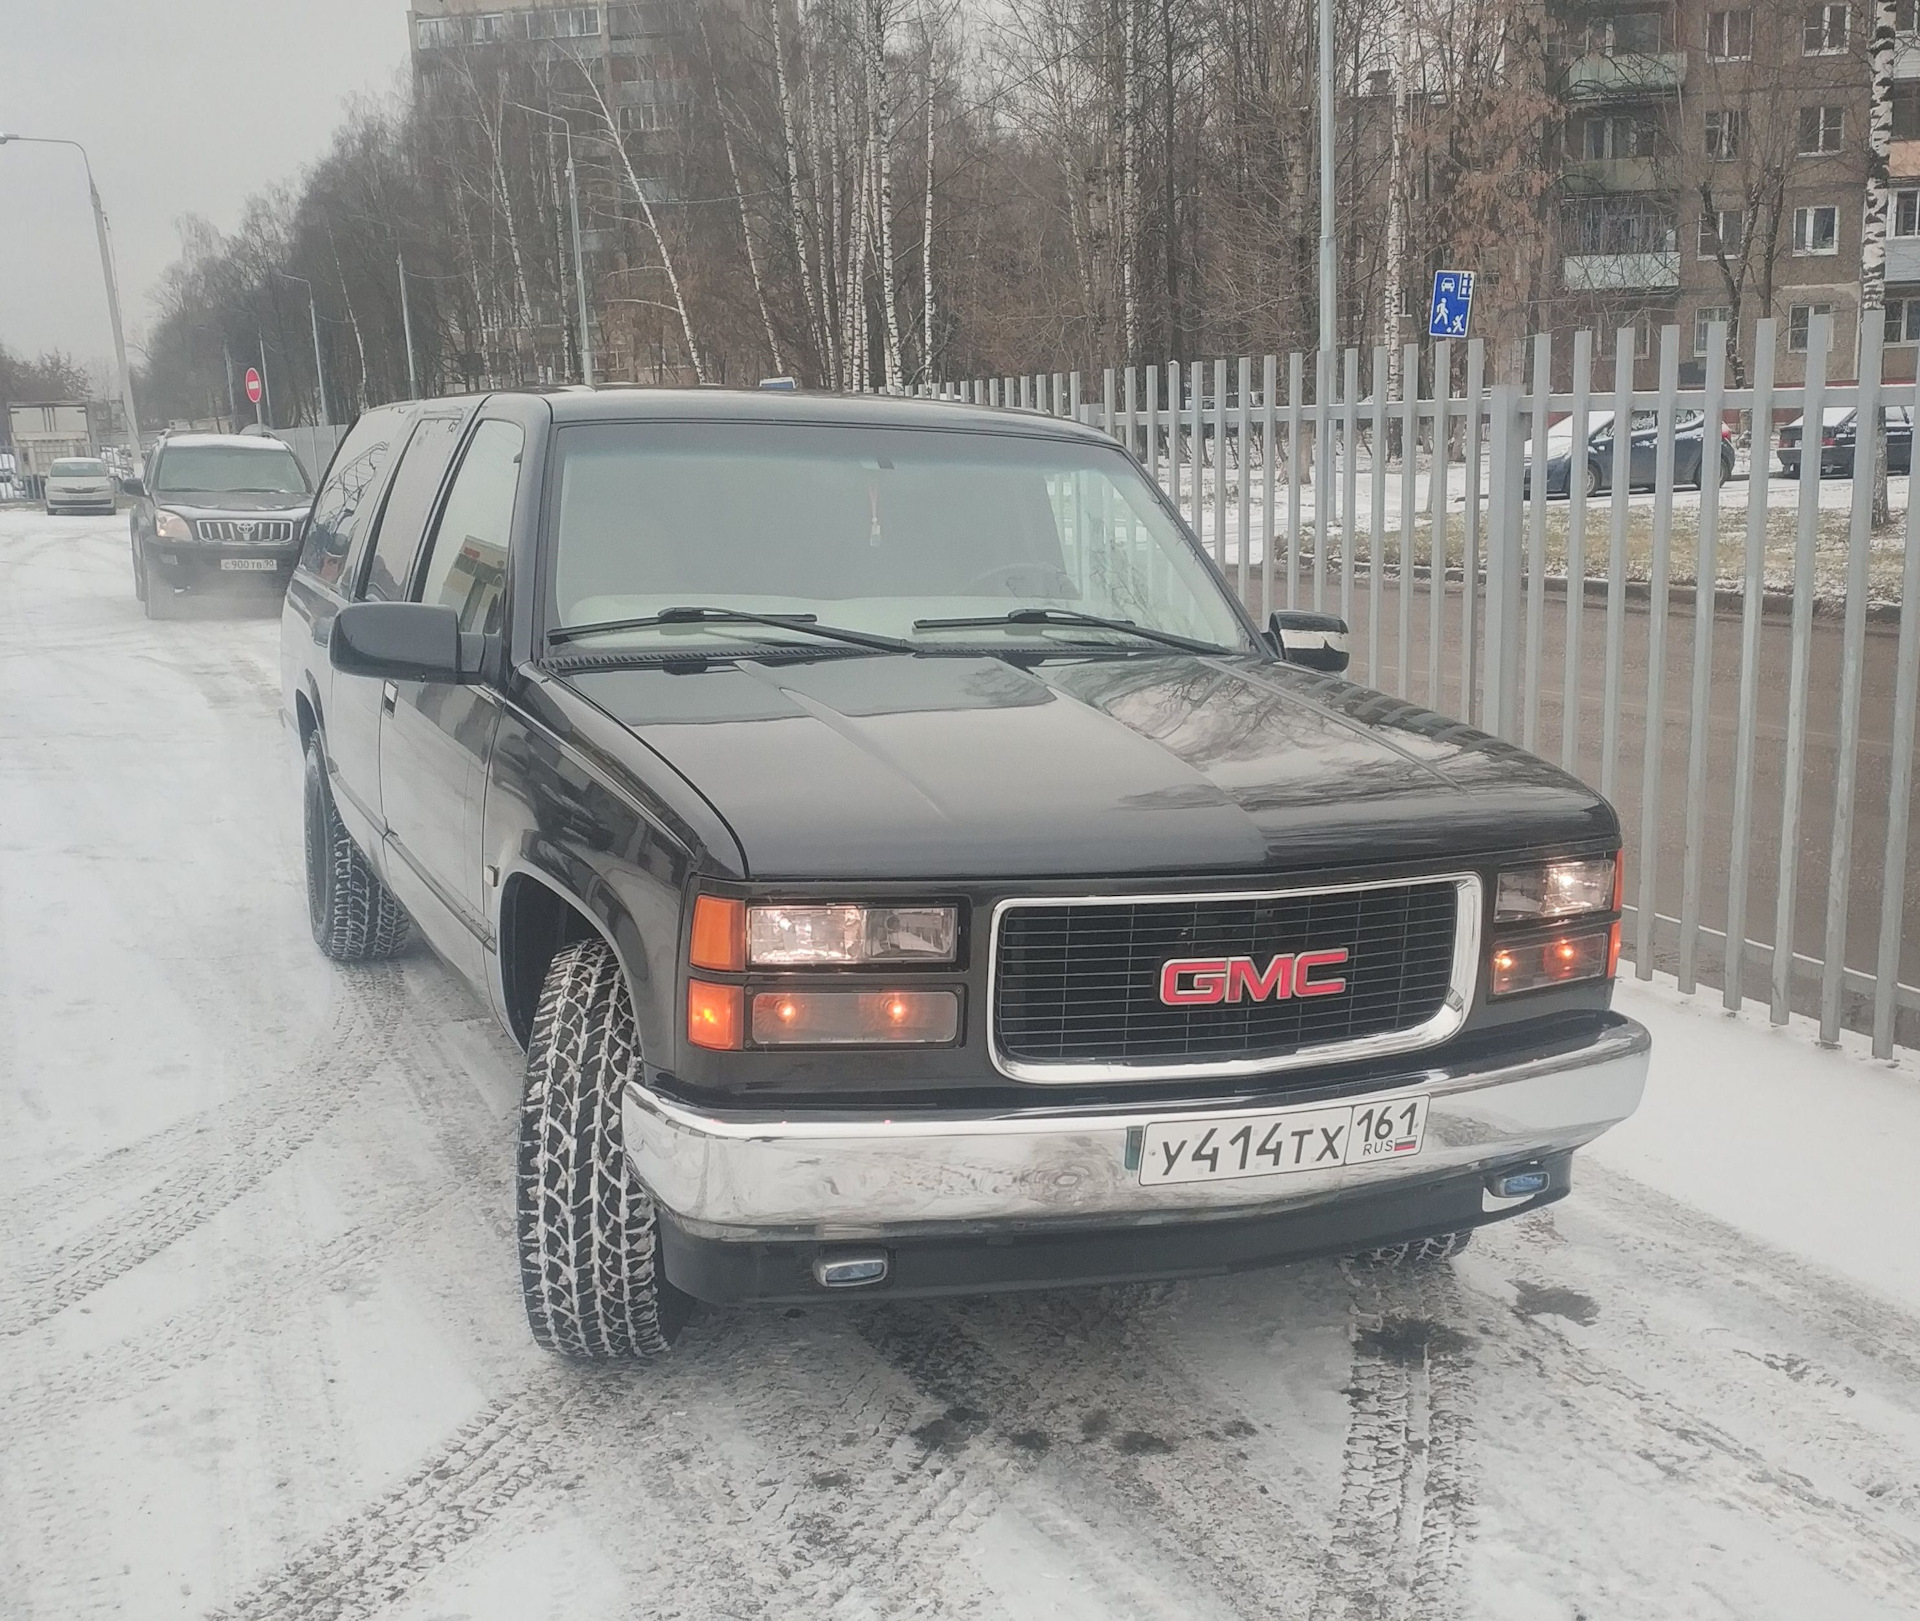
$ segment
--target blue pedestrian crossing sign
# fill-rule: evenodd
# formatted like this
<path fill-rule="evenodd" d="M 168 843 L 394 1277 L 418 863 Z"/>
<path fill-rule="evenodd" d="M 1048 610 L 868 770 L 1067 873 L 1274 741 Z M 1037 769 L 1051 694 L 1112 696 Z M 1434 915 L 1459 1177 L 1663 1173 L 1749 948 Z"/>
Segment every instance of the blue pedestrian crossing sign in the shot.
<path fill-rule="evenodd" d="M 1429 319 L 1429 336 L 1435 338 L 1462 338 L 1467 337 L 1476 275 L 1473 271 L 1443 270 L 1435 273 Z"/>

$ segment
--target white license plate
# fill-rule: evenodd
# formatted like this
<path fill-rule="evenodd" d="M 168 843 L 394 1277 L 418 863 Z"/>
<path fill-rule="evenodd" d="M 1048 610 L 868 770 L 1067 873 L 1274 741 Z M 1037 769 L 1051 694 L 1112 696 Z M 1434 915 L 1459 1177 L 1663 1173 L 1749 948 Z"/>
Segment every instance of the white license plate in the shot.
<path fill-rule="evenodd" d="M 1139 1170 L 1142 1185 L 1253 1178 L 1417 1158 L 1422 1149 L 1428 1099 L 1421 1095 L 1350 1105 L 1309 1107 L 1195 1121 L 1155 1122 L 1145 1127 Z"/>
<path fill-rule="evenodd" d="M 268 558 L 221 558 L 220 569 L 232 571 L 249 571 L 264 572 L 276 570 L 277 564 L 275 560 Z"/>

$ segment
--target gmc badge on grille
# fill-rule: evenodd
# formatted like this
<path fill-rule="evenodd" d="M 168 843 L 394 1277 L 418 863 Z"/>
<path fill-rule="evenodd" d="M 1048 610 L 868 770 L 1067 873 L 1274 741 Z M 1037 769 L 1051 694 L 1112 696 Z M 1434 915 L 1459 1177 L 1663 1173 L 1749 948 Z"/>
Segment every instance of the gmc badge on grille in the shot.
<path fill-rule="evenodd" d="M 1341 995 L 1348 987 L 1345 977 L 1311 978 L 1317 970 L 1335 968 L 1349 961 L 1347 948 L 1333 949 L 1274 955 L 1262 971 L 1250 957 L 1167 960 L 1162 966 L 1159 985 L 1160 1001 L 1169 1006 L 1181 1006 Z"/>

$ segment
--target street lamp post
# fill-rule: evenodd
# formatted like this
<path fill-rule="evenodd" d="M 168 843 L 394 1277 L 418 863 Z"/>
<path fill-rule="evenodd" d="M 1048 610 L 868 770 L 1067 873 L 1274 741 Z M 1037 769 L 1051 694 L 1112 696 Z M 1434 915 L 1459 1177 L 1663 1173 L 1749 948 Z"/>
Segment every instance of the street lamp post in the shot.
<path fill-rule="evenodd" d="M 566 131 L 567 161 L 566 165 L 571 221 L 571 234 L 578 302 L 579 344 L 583 382 L 590 387 L 595 381 L 589 323 L 588 293 L 584 272 L 577 183 L 570 123 L 564 116 L 514 101 L 515 106 L 534 115 L 560 123 Z"/>
<path fill-rule="evenodd" d="M 326 425 L 330 419 L 325 389 L 323 359 L 313 284 L 308 279 L 285 272 L 277 272 L 282 278 L 305 286 L 309 295 L 311 325 L 316 371 L 316 385 L 318 405 L 319 425 Z"/>
<path fill-rule="evenodd" d="M 0 132 L 0 145 L 11 143 L 68 146 L 80 152 L 86 169 L 91 203 L 95 221 L 107 297 L 121 397 L 132 463 L 137 472 L 141 460 L 140 433 L 133 395 L 107 219 L 93 175 L 89 157 L 82 143 L 68 139 L 35 137 Z"/>

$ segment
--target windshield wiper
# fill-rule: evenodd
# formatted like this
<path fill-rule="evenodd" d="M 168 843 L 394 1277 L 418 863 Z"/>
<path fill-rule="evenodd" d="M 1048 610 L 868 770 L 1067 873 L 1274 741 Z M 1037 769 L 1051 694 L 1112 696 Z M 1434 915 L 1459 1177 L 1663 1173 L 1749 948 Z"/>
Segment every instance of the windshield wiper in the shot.
<path fill-rule="evenodd" d="M 1133 621 L 1090 614 L 1075 610 L 1052 607 L 1030 607 L 1013 610 L 1004 615 L 992 616 L 917 619 L 912 623 L 915 630 L 986 627 L 1029 624 L 1041 625 L 1086 626 L 1119 632 L 1190 652 L 1213 654 L 1231 653 L 1233 649 L 1138 625 Z"/>
<path fill-rule="evenodd" d="M 548 633 L 549 643 L 566 643 L 588 636 L 646 629 L 666 625 L 689 624 L 755 624 L 800 631 L 823 638 L 888 652 L 915 652 L 913 643 L 895 638 L 819 624 L 815 614 L 766 614 L 704 606 L 672 606 L 652 615 L 555 628 Z"/>

